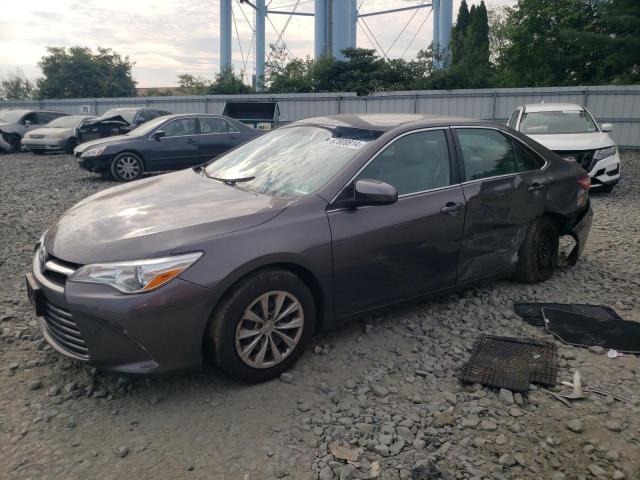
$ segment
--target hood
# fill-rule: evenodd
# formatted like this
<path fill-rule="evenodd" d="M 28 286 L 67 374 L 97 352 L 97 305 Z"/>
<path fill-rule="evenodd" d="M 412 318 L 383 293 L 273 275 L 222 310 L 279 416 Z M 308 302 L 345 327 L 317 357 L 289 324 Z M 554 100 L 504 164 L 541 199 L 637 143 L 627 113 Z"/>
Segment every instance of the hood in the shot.
<path fill-rule="evenodd" d="M 105 190 L 85 199 L 70 209 L 47 233 L 45 240 L 45 249 L 52 255 L 66 261 L 79 264 L 151 258 L 170 254 L 176 248 L 200 240 L 253 227 L 269 220 L 295 201 L 251 193 L 206 177 L 192 169 L 153 177 Z"/>
<path fill-rule="evenodd" d="M 30 137 L 34 135 L 44 135 L 46 136 L 63 134 L 68 135 L 72 135 L 75 129 L 67 127 L 45 127 L 31 130 L 24 137 Z"/>
<path fill-rule="evenodd" d="M 108 143 L 113 143 L 132 140 L 138 138 L 124 135 L 118 135 L 114 136 L 106 137 L 90 141 L 81 143 L 75 150 L 77 152 L 82 152 L 94 146 L 103 144 Z"/>
<path fill-rule="evenodd" d="M 103 117 L 99 117 L 95 119 L 85 122 L 85 126 L 92 126 L 98 124 L 109 124 L 126 126 L 131 124 L 120 115 L 113 115 L 115 116 Z"/>
<path fill-rule="evenodd" d="M 553 151 L 567 151 L 590 150 L 605 148 L 616 144 L 614 141 L 607 133 L 601 132 L 594 132 L 592 133 L 570 134 L 557 134 L 527 135 L 532 139 Z"/>

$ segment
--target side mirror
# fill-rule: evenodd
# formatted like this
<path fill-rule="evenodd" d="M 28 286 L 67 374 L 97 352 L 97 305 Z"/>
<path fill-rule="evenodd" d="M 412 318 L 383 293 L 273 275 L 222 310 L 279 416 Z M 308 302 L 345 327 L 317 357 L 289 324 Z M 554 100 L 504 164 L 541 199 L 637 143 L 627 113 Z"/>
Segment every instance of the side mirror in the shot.
<path fill-rule="evenodd" d="M 32 125 L 32 121 L 30 120 L 25 120 L 24 123 L 25 126 L 28 127 Z"/>
<path fill-rule="evenodd" d="M 152 138 L 156 139 L 157 140 L 166 136 L 166 133 L 162 130 L 157 130 L 152 134 Z"/>
<path fill-rule="evenodd" d="M 396 190 L 393 186 L 386 183 L 375 180 L 366 179 L 356 180 L 355 186 L 354 199 L 354 206 L 373 205 L 387 205 L 395 203 L 398 199 L 398 194 Z"/>
<path fill-rule="evenodd" d="M 601 124 L 600 128 L 602 132 L 611 132 L 613 129 L 613 124 L 609 123 L 605 123 Z"/>

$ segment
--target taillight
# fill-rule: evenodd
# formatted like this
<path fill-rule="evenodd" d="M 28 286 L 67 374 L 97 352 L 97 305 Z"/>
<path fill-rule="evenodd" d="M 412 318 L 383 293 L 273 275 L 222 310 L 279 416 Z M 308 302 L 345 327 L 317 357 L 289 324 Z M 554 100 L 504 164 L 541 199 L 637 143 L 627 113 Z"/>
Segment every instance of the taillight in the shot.
<path fill-rule="evenodd" d="M 587 175 L 584 175 L 577 180 L 578 183 L 583 190 L 588 191 L 591 187 L 591 177 Z"/>

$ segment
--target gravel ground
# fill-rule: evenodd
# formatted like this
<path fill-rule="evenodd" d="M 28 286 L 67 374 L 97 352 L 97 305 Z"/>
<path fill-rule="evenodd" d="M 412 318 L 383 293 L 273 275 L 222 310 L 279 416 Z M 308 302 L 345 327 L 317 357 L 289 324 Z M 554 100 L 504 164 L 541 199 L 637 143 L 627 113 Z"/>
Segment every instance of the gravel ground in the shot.
<path fill-rule="evenodd" d="M 292 371 L 278 380 L 252 386 L 234 384 L 212 368 L 189 375 L 149 379 L 121 377 L 100 372 L 60 357 L 44 344 L 26 298 L 23 274 L 29 268 L 33 246 L 41 233 L 75 202 L 114 183 L 79 170 L 70 156 L 15 154 L 0 157 L 0 231 L 2 236 L 0 262 L 0 462 L 0 478 L 118 479 L 122 478 L 257 479 L 486 479 L 640 479 L 640 358 L 631 355 L 611 360 L 599 349 L 580 349 L 560 345 L 559 379 L 569 381 L 577 368 L 586 383 L 598 383 L 632 398 L 632 405 L 595 395 L 567 407 L 537 388 L 525 395 L 460 384 L 455 376 L 479 333 L 550 338 L 540 330 L 523 322 L 513 313 L 512 304 L 516 300 L 603 303 L 613 307 L 625 318 L 639 320 L 640 266 L 640 152 L 623 153 L 623 180 L 611 195 L 593 195 L 595 219 L 585 256 L 575 268 L 562 270 L 544 285 L 526 286 L 503 281 L 417 305 L 406 306 L 320 336 Z M 351 464 L 338 458 L 354 454 Z M 341 454 L 334 446 L 347 447 Z"/>

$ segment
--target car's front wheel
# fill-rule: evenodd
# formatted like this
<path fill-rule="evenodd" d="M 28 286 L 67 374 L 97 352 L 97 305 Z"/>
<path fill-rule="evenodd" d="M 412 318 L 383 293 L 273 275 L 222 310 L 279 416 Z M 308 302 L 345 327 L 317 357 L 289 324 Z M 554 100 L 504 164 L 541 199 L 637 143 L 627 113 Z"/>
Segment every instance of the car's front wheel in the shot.
<path fill-rule="evenodd" d="M 210 338 L 218 367 L 232 378 L 248 382 L 259 382 L 268 380 L 277 376 L 292 366 L 302 353 L 313 333 L 315 324 L 315 304 L 312 294 L 302 280 L 290 271 L 278 269 L 266 269 L 253 274 L 242 280 L 226 294 L 214 313 L 209 331 Z"/>
<path fill-rule="evenodd" d="M 64 152 L 68 154 L 73 154 L 74 150 L 77 145 L 76 140 L 73 138 L 69 138 L 65 143 L 64 148 Z"/>
<path fill-rule="evenodd" d="M 515 278 L 517 281 L 525 283 L 535 283 L 544 281 L 550 278 L 554 273 L 559 245 L 559 236 L 557 228 L 553 220 L 547 217 L 541 217 L 532 222 L 529 226 L 520 248 L 519 257 Z"/>
<path fill-rule="evenodd" d="M 144 172 L 144 164 L 141 158 L 136 154 L 129 152 L 124 152 L 117 155 L 112 161 L 110 167 L 110 173 L 115 180 L 122 182 L 126 182 L 135 180 L 141 177 Z"/>

